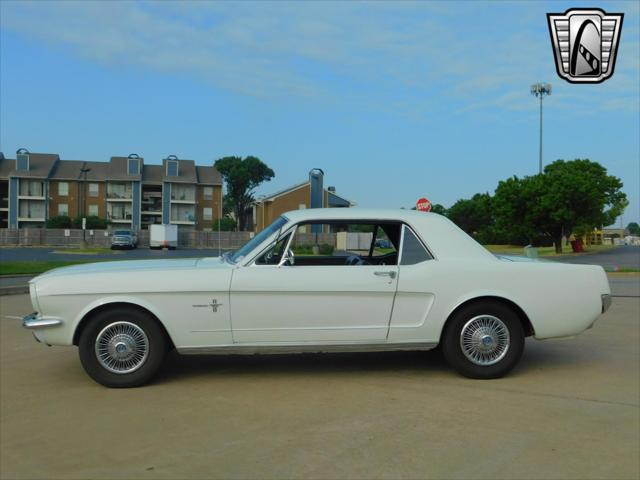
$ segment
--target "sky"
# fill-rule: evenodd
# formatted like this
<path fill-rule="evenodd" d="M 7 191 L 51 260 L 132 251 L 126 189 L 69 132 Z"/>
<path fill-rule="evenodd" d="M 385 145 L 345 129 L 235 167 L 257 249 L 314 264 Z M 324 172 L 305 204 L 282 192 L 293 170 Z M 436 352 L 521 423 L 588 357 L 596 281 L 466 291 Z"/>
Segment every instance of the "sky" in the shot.
<path fill-rule="evenodd" d="M 139 154 L 151 165 L 171 154 L 208 166 L 225 155 L 256 155 L 275 170 L 276 178 L 260 187 L 256 194 L 267 194 L 306 180 L 310 168 L 323 168 L 326 186 L 334 185 L 338 193 L 364 207 L 411 207 L 422 196 L 446 206 L 479 192 L 493 192 L 501 179 L 537 173 L 539 104 L 529 91 L 532 83 L 543 81 L 553 84 L 553 94 L 544 100 L 544 162 L 585 158 L 600 162 L 611 174 L 621 178 L 630 202 L 621 222 L 640 221 L 640 2 L 603 2 L 590 5 L 572 2 L 246 2 L 36 2 L 1 0 L 0 5 L 0 150 L 10 157 L 21 146 L 33 152 L 58 153 L 62 159 L 106 161 L 113 155 Z M 556 75 L 545 13 L 592 6 L 625 14 L 615 72 L 607 82 L 595 85 L 572 85 Z"/>

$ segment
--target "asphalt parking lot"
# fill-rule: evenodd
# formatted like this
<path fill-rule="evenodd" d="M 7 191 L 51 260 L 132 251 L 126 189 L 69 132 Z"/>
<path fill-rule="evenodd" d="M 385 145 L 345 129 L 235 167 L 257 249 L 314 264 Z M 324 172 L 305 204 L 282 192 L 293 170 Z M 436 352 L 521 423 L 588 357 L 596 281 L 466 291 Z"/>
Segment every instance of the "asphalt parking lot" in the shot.
<path fill-rule="evenodd" d="M 83 373 L 75 348 L 47 347 L 36 343 L 18 321 L 3 316 L 28 314 L 30 307 L 27 295 L 0 297 L 0 478 L 8 478 L 332 478 L 586 478 L 638 479 L 640 468 L 640 298 L 616 297 L 611 309 L 590 330 L 576 338 L 541 342 L 529 339 L 520 365 L 508 378 L 479 382 L 462 378 L 448 369 L 438 352 L 233 357 L 170 357 L 158 381 L 144 388 L 114 391 L 97 385 Z M 620 292 L 635 292 L 637 278 L 620 282 Z"/>

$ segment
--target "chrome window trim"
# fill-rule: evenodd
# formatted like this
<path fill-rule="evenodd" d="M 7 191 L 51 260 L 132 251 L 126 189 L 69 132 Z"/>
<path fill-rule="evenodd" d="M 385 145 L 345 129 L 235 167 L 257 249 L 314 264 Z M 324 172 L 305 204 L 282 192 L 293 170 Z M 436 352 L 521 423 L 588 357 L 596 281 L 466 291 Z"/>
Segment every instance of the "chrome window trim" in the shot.
<path fill-rule="evenodd" d="M 259 253 L 254 256 L 247 262 L 242 266 L 255 267 L 277 267 L 281 264 L 275 265 L 266 265 L 257 264 L 256 261 L 278 242 L 278 241 L 286 236 L 295 226 L 295 225 L 286 230 L 284 233 L 277 234 L 275 239 L 273 241 L 269 242 L 267 246 L 262 249 Z M 290 238 L 289 243 L 290 245 L 291 240 Z"/>
<path fill-rule="evenodd" d="M 314 219 L 298 221 L 287 228 L 283 234 L 278 234 L 276 239 L 265 247 L 248 261 L 241 266 L 255 267 L 279 267 L 283 265 L 284 257 L 278 265 L 260 265 L 255 263 L 257 259 L 282 238 L 291 232 L 293 233 L 285 250 L 289 249 L 296 232 L 298 226 L 303 224 L 316 223 L 320 222 L 324 225 L 334 223 L 369 223 L 373 224 L 380 223 L 398 223 L 401 227 L 397 262 L 395 266 L 400 267 L 402 257 L 404 242 L 404 228 L 410 229 L 413 234 L 428 254 L 430 258 L 415 265 L 423 263 L 427 261 L 437 260 L 437 258 L 433 253 L 424 240 L 409 223 L 401 220 L 387 219 L 329 219 L 315 220 Z"/>

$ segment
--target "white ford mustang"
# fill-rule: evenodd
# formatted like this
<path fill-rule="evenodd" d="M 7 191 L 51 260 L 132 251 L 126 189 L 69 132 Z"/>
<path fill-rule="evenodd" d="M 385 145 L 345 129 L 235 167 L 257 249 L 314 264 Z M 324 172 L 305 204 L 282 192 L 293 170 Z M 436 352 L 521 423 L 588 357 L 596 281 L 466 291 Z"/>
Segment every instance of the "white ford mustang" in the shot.
<path fill-rule="evenodd" d="M 30 283 L 31 300 L 35 312 L 22 320 L 38 341 L 51 345 L 77 345 L 83 367 L 94 380 L 109 387 L 128 387 L 146 384 L 159 369 L 168 350 L 174 348 L 181 354 L 213 354 L 409 350 L 428 350 L 440 345 L 448 362 L 463 375 L 474 378 L 494 378 L 504 375 L 515 366 L 521 356 L 526 335 L 541 339 L 576 335 L 590 327 L 610 304 L 610 287 L 602 267 L 495 257 L 443 216 L 404 210 L 353 209 L 305 209 L 284 214 L 233 254 L 214 258 L 96 263 L 56 269 L 34 278 Z"/>

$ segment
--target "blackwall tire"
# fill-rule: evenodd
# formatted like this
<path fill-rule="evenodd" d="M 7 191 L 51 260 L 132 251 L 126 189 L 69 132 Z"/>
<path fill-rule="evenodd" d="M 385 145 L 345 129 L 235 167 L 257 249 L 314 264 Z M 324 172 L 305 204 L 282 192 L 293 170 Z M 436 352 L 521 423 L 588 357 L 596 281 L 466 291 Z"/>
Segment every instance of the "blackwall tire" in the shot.
<path fill-rule="evenodd" d="M 467 377 L 477 379 L 492 379 L 504 376 L 516 366 L 523 353 L 525 336 L 521 322 L 517 314 L 507 306 L 496 302 L 481 302 L 464 307 L 453 316 L 446 324 L 442 344 L 442 350 L 445 358 L 452 368 Z"/>
<path fill-rule="evenodd" d="M 157 372 L 164 360 L 168 345 L 166 336 L 156 319 L 149 314 L 134 308 L 120 306 L 97 313 L 82 332 L 79 341 L 79 354 L 82 365 L 89 376 L 97 382 L 105 386 L 115 388 L 127 388 L 141 386 L 149 382 Z"/>

